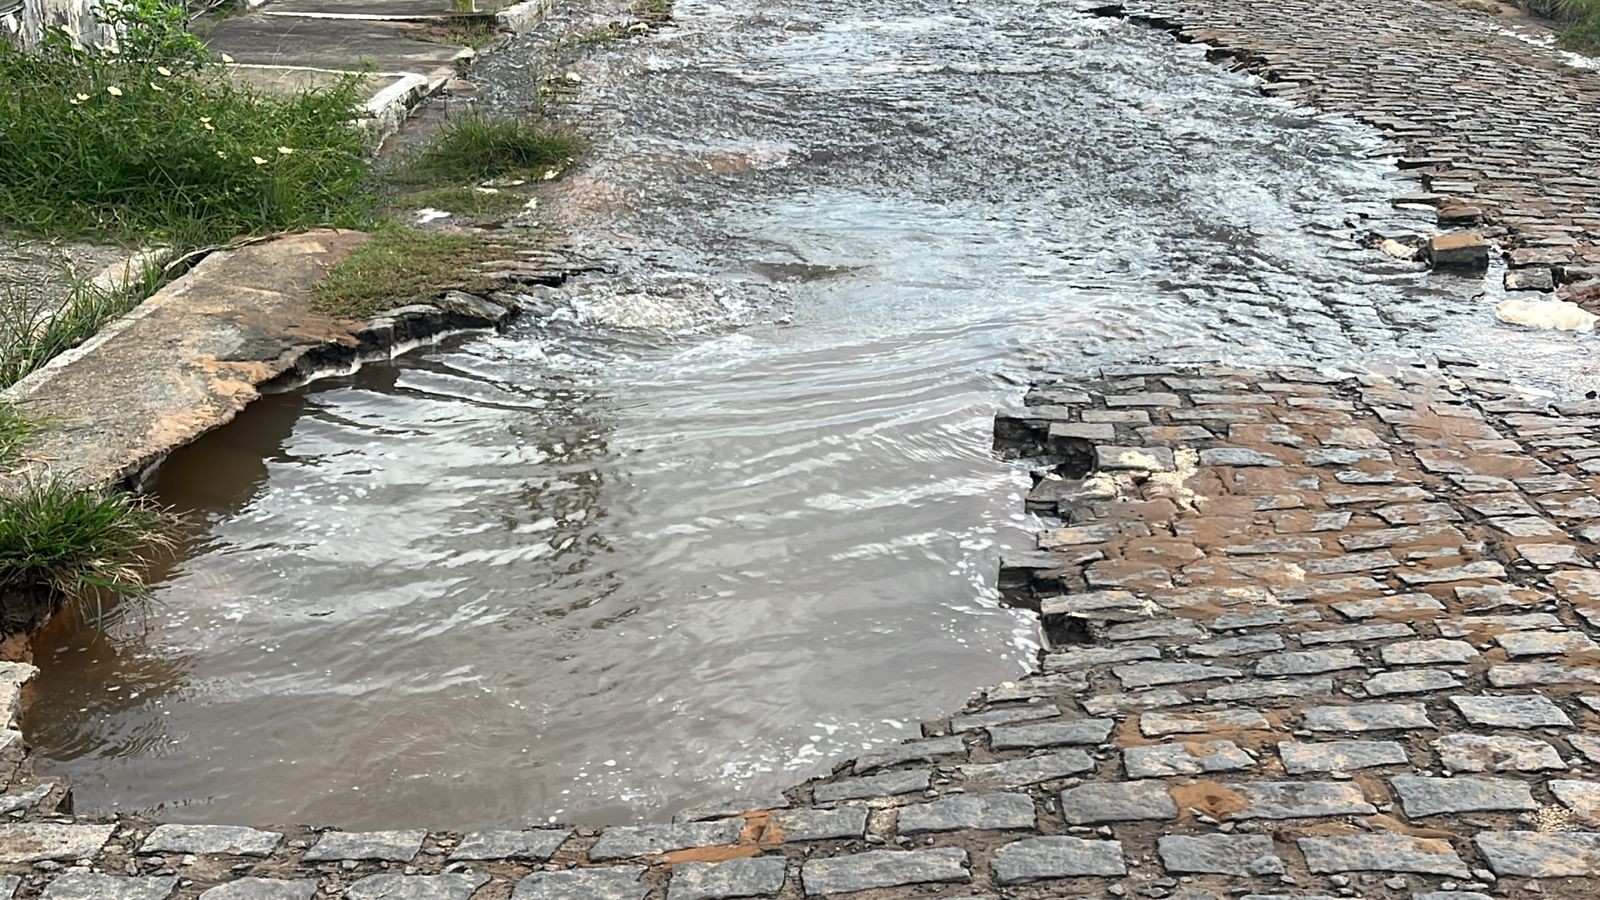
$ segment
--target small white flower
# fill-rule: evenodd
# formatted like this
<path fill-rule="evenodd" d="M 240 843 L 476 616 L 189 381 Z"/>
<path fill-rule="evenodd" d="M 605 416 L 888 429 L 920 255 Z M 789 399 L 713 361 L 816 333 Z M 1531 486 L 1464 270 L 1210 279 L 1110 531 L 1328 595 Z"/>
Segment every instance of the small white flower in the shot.
<path fill-rule="evenodd" d="M 155 83 L 151 81 L 150 86 L 154 92 L 164 92 L 164 89 Z"/>
<path fill-rule="evenodd" d="M 293 148 L 281 146 L 276 149 L 280 155 L 289 155 L 295 152 Z"/>
<path fill-rule="evenodd" d="M 223 63 L 228 64 L 234 64 L 234 59 L 230 55 L 226 53 L 222 53 L 220 57 Z"/>
<path fill-rule="evenodd" d="M 163 66 L 158 66 L 157 69 L 158 73 L 165 77 L 170 77 L 174 74 L 171 70 Z"/>
<path fill-rule="evenodd" d="M 218 150 L 214 152 L 218 158 L 226 159 L 226 154 L 222 151 Z"/>
<path fill-rule="evenodd" d="M 123 91 L 118 87 L 113 85 L 111 86 L 107 86 L 106 90 L 108 94 L 118 97 L 123 96 Z"/>
<path fill-rule="evenodd" d="M 252 156 L 251 158 L 254 164 L 258 166 L 267 164 L 268 160 L 258 156 Z"/>

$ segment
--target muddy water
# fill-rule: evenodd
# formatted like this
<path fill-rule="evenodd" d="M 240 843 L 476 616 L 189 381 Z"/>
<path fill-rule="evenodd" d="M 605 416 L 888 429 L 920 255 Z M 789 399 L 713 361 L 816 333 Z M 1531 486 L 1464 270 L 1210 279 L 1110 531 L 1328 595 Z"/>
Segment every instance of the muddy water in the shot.
<path fill-rule="evenodd" d="M 556 191 L 541 211 L 617 270 L 568 287 L 551 315 L 261 402 L 235 424 L 173 458 L 157 485 L 163 498 L 195 513 L 200 533 L 161 583 L 151 615 L 48 639 L 29 735 L 51 768 L 75 779 L 80 807 L 152 810 L 177 821 L 327 822 L 352 827 L 662 820 L 690 805 L 757 803 L 841 757 L 913 734 L 916 721 L 956 707 L 976 687 L 1021 673 L 1035 650 L 1033 622 L 996 604 L 993 580 L 999 548 L 1024 543 L 1019 474 L 988 453 L 990 416 L 1037 364 L 1072 370 L 1139 358 L 1341 361 L 1460 346 L 1543 362 L 1537 377 L 1589 377 L 1577 342 L 1494 327 L 1475 282 L 1429 277 L 1357 246 L 1366 229 L 1417 227 L 1383 201 L 1399 191 L 1371 133 L 1275 103 L 1162 36 L 1051 4 L 893 0 L 679 0 L 680 26 L 632 45 L 599 47 L 577 64 L 573 113 L 598 131 L 593 161 Z M 533 38 L 480 67 L 485 103 L 525 104 L 544 44 Z M 569 5 L 569 28 L 597 24 Z"/>

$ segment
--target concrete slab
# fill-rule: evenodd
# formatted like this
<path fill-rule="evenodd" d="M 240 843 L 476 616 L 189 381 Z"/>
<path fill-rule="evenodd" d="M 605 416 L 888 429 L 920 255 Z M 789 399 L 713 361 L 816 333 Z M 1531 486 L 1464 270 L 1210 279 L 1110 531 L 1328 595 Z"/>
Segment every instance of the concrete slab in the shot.
<path fill-rule="evenodd" d="M 268 16 L 343 18 L 362 20 L 423 21 L 436 21 L 456 19 L 492 21 L 497 11 L 510 4 L 504 0 L 476 0 L 474 12 L 462 12 L 454 10 L 449 0 L 275 0 L 263 8 L 262 13 Z"/>
<path fill-rule="evenodd" d="M 442 81 L 454 75 L 460 64 L 475 55 L 469 48 L 426 40 L 432 33 L 423 26 L 409 23 L 331 19 L 298 19 L 251 14 L 224 19 L 213 23 L 203 36 L 213 52 L 226 53 L 238 64 L 343 72 L 414 73 Z"/>

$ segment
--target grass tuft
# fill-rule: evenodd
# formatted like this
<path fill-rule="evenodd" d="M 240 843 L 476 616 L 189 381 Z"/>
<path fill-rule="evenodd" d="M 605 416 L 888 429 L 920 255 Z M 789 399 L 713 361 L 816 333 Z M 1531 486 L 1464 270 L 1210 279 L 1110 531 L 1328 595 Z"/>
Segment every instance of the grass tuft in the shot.
<path fill-rule="evenodd" d="M 147 592 L 141 564 L 148 549 L 172 547 L 176 521 L 172 514 L 146 499 L 128 493 L 83 491 L 53 479 L 30 484 L 19 496 L 0 501 L 0 611 L 10 620 L 36 617 L 42 603 L 47 613 L 67 603 L 78 603 L 98 621 L 102 618 L 104 597 L 113 594 L 141 596 Z"/>
<path fill-rule="evenodd" d="M 512 176 L 538 178 L 551 168 L 564 165 L 582 149 L 582 142 L 573 134 L 547 130 L 524 120 L 488 116 L 476 111 L 449 121 L 434 140 L 403 167 L 401 177 L 408 180 L 432 182 L 465 182 Z"/>
<path fill-rule="evenodd" d="M 480 273 L 484 264 L 514 254 L 515 249 L 478 235 L 440 233 L 399 226 L 390 226 L 379 229 L 371 238 L 338 263 L 314 289 L 312 301 L 315 311 L 342 318 L 365 319 L 400 306 L 432 302 L 449 289 L 478 292 L 492 289 L 496 282 Z"/>
<path fill-rule="evenodd" d="M 11 386 L 59 355 L 80 345 L 92 337 L 107 323 L 131 310 L 158 288 L 163 276 L 159 266 L 151 266 L 118 288 L 105 288 L 81 279 L 74 281 L 59 304 L 44 304 L 13 285 L 0 283 L 0 389 Z"/>

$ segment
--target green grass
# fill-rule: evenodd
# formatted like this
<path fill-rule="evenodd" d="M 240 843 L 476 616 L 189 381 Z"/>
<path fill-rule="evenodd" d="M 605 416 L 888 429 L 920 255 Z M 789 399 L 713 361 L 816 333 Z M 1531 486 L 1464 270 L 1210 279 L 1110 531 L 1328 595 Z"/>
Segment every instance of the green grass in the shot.
<path fill-rule="evenodd" d="M 13 385 L 57 356 L 80 345 L 96 334 L 107 323 L 133 309 L 160 285 L 163 275 L 159 267 L 152 266 L 139 273 L 124 286 L 114 289 L 102 288 L 82 279 L 75 280 L 58 306 L 44 304 L 15 285 L 0 283 L 0 389 Z"/>
<path fill-rule="evenodd" d="M 368 242 L 360 246 L 339 263 L 313 290 L 313 308 L 324 314 L 360 320 L 400 306 L 433 302 L 444 291 L 455 289 L 471 292 L 493 289 L 495 282 L 481 274 L 482 264 L 516 254 L 516 248 L 479 235 L 449 234 L 389 225 L 378 230 Z"/>
<path fill-rule="evenodd" d="M 563 166 L 582 150 L 582 142 L 573 134 L 549 130 L 526 120 L 489 116 L 474 112 L 451 119 L 430 144 L 404 164 L 398 174 L 399 180 L 433 184 L 477 182 L 493 178 L 510 177 L 540 178 L 549 170 Z"/>
<path fill-rule="evenodd" d="M 396 196 L 385 203 L 390 208 L 408 213 L 427 208 L 443 210 L 476 223 L 494 220 L 502 221 L 524 209 L 530 198 L 529 194 L 511 187 L 497 188 L 490 192 L 474 187 L 457 187 L 453 186 L 418 190 Z"/>
<path fill-rule="evenodd" d="M 39 423 L 23 415 L 11 403 L 0 403 L 0 466 L 8 465 L 16 460 L 27 441 L 39 428 Z"/>
<path fill-rule="evenodd" d="M 1561 42 L 1570 49 L 1591 54 L 1600 54 L 1600 0 L 1584 0 L 1569 4 L 1575 8 L 1574 19 L 1561 30 Z"/>
<path fill-rule="evenodd" d="M 671 21 L 673 7 L 672 0 L 634 0 L 630 7 L 630 12 L 636 19 L 658 26 Z"/>
<path fill-rule="evenodd" d="M 100 236 L 198 245 L 317 224 L 355 224 L 367 210 L 369 165 L 365 135 L 354 125 L 361 95 L 358 77 L 289 97 L 271 96 L 234 84 L 194 38 L 183 31 L 181 11 L 152 0 L 130 12 L 115 6 L 107 16 L 123 33 L 123 52 L 74 46 L 56 31 L 36 54 L 0 46 L 0 174 L 0 226 L 56 237 Z"/>
<path fill-rule="evenodd" d="M 126 493 L 77 490 L 53 479 L 29 484 L 20 495 L 0 501 L 0 613 L 13 628 L 19 619 L 36 619 L 74 601 L 100 620 L 105 596 L 114 594 L 140 596 L 146 592 L 141 563 L 149 549 L 171 547 L 176 521 L 169 512 L 140 497 Z"/>

